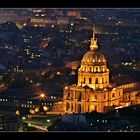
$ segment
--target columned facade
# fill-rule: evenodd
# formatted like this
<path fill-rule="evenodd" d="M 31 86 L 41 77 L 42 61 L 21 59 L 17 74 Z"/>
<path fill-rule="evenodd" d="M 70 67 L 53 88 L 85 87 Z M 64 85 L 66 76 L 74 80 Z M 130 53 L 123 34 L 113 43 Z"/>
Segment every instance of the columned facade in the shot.
<path fill-rule="evenodd" d="M 110 85 L 109 80 L 109 70 L 107 67 L 106 59 L 102 53 L 98 51 L 97 39 L 95 37 L 93 33 L 93 37 L 92 36 L 91 41 L 90 50 L 84 55 L 82 60 L 81 61 L 81 65 L 78 71 L 78 81 L 77 85 L 72 85 L 64 88 L 64 112 L 67 113 L 84 113 L 94 111 L 100 112 L 104 112 L 106 111 L 108 107 L 115 106 L 119 106 L 119 102 L 123 95 L 123 91 L 122 88 L 116 88 Z"/>

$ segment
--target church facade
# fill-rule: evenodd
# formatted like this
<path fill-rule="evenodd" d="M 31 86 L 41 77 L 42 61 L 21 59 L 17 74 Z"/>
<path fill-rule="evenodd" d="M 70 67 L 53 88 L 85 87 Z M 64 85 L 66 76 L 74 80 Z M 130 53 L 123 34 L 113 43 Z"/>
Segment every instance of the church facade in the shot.
<path fill-rule="evenodd" d="M 93 32 L 93 36 L 91 39 L 90 49 L 83 57 L 81 63 L 81 65 L 78 71 L 78 83 L 74 85 L 68 86 L 64 88 L 63 105 L 64 114 L 65 113 L 83 113 L 95 111 L 100 112 L 105 112 L 109 109 L 115 107 L 113 108 L 128 106 L 139 103 L 139 97 L 135 96 L 139 93 L 140 89 L 140 88 L 135 88 L 140 86 L 140 83 L 132 83 L 126 84 L 119 86 L 115 86 L 115 84 L 110 83 L 109 80 L 109 70 L 107 66 L 107 61 L 102 53 L 98 51 L 98 47 L 97 40 L 94 35 L 94 33 Z"/>

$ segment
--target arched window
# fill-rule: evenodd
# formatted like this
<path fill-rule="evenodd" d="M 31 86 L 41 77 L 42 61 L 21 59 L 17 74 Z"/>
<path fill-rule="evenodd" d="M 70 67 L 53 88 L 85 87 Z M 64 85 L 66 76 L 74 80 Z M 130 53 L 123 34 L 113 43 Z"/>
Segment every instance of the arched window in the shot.
<path fill-rule="evenodd" d="M 112 97 L 115 97 L 115 94 L 113 92 Z"/>
<path fill-rule="evenodd" d="M 104 83 L 104 78 L 102 78 L 102 83 Z"/>
<path fill-rule="evenodd" d="M 90 73 L 92 71 L 92 67 L 90 67 Z"/>
<path fill-rule="evenodd" d="M 84 71 L 86 71 L 86 67 L 84 67 Z"/>
<path fill-rule="evenodd" d="M 78 113 L 81 113 L 81 106 L 82 105 L 78 104 Z"/>
<path fill-rule="evenodd" d="M 98 67 L 96 67 L 96 72 L 98 72 Z"/>
<path fill-rule="evenodd" d="M 89 78 L 89 84 L 92 84 L 92 78 Z"/>
<path fill-rule="evenodd" d="M 95 106 L 95 111 L 97 111 L 97 106 Z"/>
<path fill-rule="evenodd" d="M 98 84 L 98 78 L 95 79 L 95 84 Z"/>
<path fill-rule="evenodd" d="M 84 81 L 83 81 L 85 84 L 86 80 L 84 76 Z"/>
<path fill-rule="evenodd" d="M 68 111 L 70 107 L 69 103 L 67 101 L 66 103 L 66 110 Z"/>
<path fill-rule="evenodd" d="M 97 100 L 97 95 L 95 95 L 95 100 Z"/>
<path fill-rule="evenodd" d="M 71 111 L 73 111 L 73 104 L 71 104 Z"/>
<path fill-rule="evenodd" d="M 79 93 L 78 100 L 79 101 L 81 101 L 82 95 L 82 93 Z"/>

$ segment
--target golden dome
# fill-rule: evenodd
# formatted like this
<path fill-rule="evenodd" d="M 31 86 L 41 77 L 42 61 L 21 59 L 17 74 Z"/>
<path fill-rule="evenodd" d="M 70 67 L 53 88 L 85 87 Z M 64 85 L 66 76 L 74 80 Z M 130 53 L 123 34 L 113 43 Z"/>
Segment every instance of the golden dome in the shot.
<path fill-rule="evenodd" d="M 93 51 L 89 50 L 91 51 L 89 51 L 84 55 L 82 60 L 81 63 L 83 65 L 91 65 L 95 66 L 96 64 L 96 66 L 101 65 L 105 65 L 106 63 L 106 62 L 105 58 L 103 54 L 99 52 Z"/>
<path fill-rule="evenodd" d="M 97 51 L 98 47 L 97 40 L 95 37 L 94 31 L 93 33 L 93 37 L 91 38 L 90 51 L 89 51 L 84 55 L 82 60 L 81 63 L 83 65 L 88 65 L 95 66 L 106 65 L 106 61 L 104 55 L 101 53 Z"/>

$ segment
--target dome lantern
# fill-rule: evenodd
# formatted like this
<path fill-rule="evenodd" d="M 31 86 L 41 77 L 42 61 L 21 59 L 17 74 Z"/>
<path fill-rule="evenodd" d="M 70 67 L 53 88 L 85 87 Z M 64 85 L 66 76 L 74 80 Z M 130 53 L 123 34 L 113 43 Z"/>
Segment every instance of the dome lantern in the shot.
<path fill-rule="evenodd" d="M 90 50 L 93 51 L 97 50 L 98 49 L 97 40 L 95 37 L 94 30 L 93 32 L 93 37 L 91 39 Z"/>

